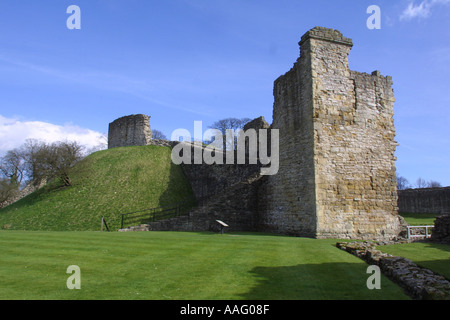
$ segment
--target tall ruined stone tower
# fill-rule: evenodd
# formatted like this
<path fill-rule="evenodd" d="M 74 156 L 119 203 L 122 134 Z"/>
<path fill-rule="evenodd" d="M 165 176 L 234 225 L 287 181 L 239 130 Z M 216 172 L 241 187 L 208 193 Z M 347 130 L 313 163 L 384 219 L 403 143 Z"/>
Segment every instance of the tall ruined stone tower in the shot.
<path fill-rule="evenodd" d="M 128 146 L 141 146 L 150 145 L 152 138 L 152 133 L 149 121 L 151 116 L 140 114 L 135 115 L 125 116 L 115 120 L 109 124 L 108 139 L 108 148 Z"/>
<path fill-rule="evenodd" d="M 400 232 L 400 222 L 397 212 L 396 174 L 394 153 L 396 147 L 393 114 L 394 97 L 391 76 L 383 77 L 376 71 L 370 75 L 349 70 L 348 56 L 353 44 L 351 39 L 344 37 L 339 31 L 318 27 L 307 32 L 300 40 L 300 56 L 292 69 L 274 82 L 274 104 L 272 129 L 279 129 L 280 168 L 278 174 L 269 177 L 259 192 L 260 205 L 259 214 L 264 229 L 281 233 L 322 238 L 326 237 L 371 239 L 395 237 Z"/>

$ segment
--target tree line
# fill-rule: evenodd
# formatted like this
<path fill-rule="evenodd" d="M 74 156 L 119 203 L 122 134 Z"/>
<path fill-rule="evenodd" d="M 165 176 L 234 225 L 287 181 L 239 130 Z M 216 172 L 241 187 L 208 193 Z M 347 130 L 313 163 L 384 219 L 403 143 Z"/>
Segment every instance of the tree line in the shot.
<path fill-rule="evenodd" d="M 22 146 L 8 151 L 4 156 L 0 158 L 0 203 L 7 201 L 17 195 L 23 184 L 27 184 L 31 182 L 37 185 L 43 182 L 59 179 L 63 186 L 71 186 L 72 182 L 70 178 L 70 168 L 77 162 L 83 158 L 83 153 L 84 147 L 75 141 L 63 141 L 48 143 L 33 139 L 29 139 Z"/>
<path fill-rule="evenodd" d="M 399 190 L 403 190 L 415 188 L 425 188 L 442 187 L 441 183 L 438 182 L 433 180 L 426 180 L 422 178 L 418 178 L 416 181 L 415 185 L 411 184 L 405 177 L 397 175 L 397 189 Z"/>

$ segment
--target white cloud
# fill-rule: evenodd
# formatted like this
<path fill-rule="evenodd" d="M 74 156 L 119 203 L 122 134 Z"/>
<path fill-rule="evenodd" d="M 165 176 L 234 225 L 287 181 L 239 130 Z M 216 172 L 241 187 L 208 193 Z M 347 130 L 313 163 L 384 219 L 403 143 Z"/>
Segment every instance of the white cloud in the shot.
<path fill-rule="evenodd" d="M 47 142 L 64 141 L 76 141 L 88 149 L 106 147 L 106 140 L 104 135 L 98 132 L 88 129 L 69 124 L 62 126 L 40 121 L 21 121 L 15 118 L 7 118 L 0 115 L 0 154 L 2 154 L 9 150 L 19 147 L 28 139 L 36 139 Z"/>
<path fill-rule="evenodd" d="M 431 10 L 435 5 L 444 4 L 450 4 L 450 0 L 424 0 L 417 5 L 414 4 L 414 2 L 410 2 L 407 7 L 402 13 L 400 17 L 400 20 L 410 20 L 416 18 L 427 18 L 431 16 Z"/>
<path fill-rule="evenodd" d="M 400 17 L 400 20 L 410 20 L 417 17 L 421 18 L 425 18 L 429 16 L 430 14 L 430 7 L 428 1 L 424 1 L 417 6 L 413 4 L 415 3 L 409 3 L 408 7 L 405 9 Z"/>

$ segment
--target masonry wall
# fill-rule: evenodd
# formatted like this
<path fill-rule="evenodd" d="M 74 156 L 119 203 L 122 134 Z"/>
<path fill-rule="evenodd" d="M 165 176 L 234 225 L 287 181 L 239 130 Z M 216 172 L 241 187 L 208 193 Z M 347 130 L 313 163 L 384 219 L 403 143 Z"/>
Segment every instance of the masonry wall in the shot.
<path fill-rule="evenodd" d="M 209 197 L 220 193 L 228 187 L 241 181 L 245 178 L 255 173 L 259 173 L 260 169 L 260 165 L 258 164 L 252 165 L 247 163 L 245 164 L 226 164 L 225 158 L 222 164 L 207 164 L 204 162 L 200 164 L 194 164 L 194 150 L 200 147 L 202 153 L 205 148 L 193 145 L 191 155 L 191 164 L 181 164 L 184 172 L 189 181 L 195 196 L 200 202 Z"/>
<path fill-rule="evenodd" d="M 393 238 L 400 232 L 400 221 L 397 214 L 397 199 L 395 173 L 395 132 L 393 120 L 393 105 L 394 101 L 391 77 L 381 77 L 377 71 L 372 75 L 349 71 L 348 56 L 353 42 L 335 30 L 317 27 L 306 33 L 300 43 L 301 55 L 291 70 L 274 82 L 274 120 L 272 127 L 280 130 L 280 169 L 278 175 L 269 177 L 260 197 L 266 197 L 261 211 L 268 229 L 283 233 L 317 237 L 356 238 Z"/>
<path fill-rule="evenodd" d="M 425 188 L 417 189 L 399 190 L 398 205 L 400 212 L 411 213 L 432 213 L 439 214 L 450 213 L 450 187 L 445 187 L 443 188 Z"/>
<path fill-rule="evenodd" d="M 450 214 L 446 214 L 448 215 L 444 215 L 437 217 L 434 223 L 434 227 L 432 235 L 432 240 L 436 242 L 447 243 L 445 244 L 450 244 Z"/>
<path fill-rule="evenodd" d="M 152 133 L 149 121 L 151 116 L 140 114 L 132 115 L 119 118 L 109 124 L 108 139 L 108 148 L 131 146 L 143 146 L 151 144 L 152 138 Z"/>
<path fill-rule="evenodd" d="M 234 150 L 234 163 L 228 164 L 225 154 L 221 150 L 216 150 L 217 155 L 223 158 L 223 164 L 206 164 L 204 161 L 200 164 L 195 164 L 194 157 L 196 153 L 195 149 L 201 149 L 199 152 L 203 154 L 206 146 L 199 146 L 195 144 L 191 144 L 190 164 L 183 163 L 182 167 L 190 183 L 196 198 L 200 201 L 212 195 L 218 194 L 228 187 L 244 180 L 244 179 L 260 172 L 261 165 L 258 159 L 255 164 L 250 164 L 248 144 L 246 144 L 245 153 L 245 164 L 238 164 L 236 160 L 238 157 L 238 151 Z M 270 127 L 263 117 L 259 117 L 247 123 L 244 127 L 244 131 L 253 129 L 258 133 L 260 129 L 267 129 Z M 267 139 L 270 141 L 270 137 Z M 267 148 L 270 150 L 270 146 Z"/>
<path fill-rule="evenodd" d="M 266 231 L 292 235 L 298 235 L 316 237 L 316 218 L 314 162 L 314 140 L 312 98 L 311 58 L 307 51 L 307 47 L 301 47 L 301 56 L 290 71 L 276 80 L 274 84 L 274 93 L 273 122 L 270 129 L 279 129 L 279 170 L 276 175 L 264 177 L 266 181 L 259 190 L 259 213 L 261 220 L 261 228 Z"/>
<path fill-rule="evenodd" d="M 316 187 L 317 221 L 317 237 L 359 238 L 390 238 L 396 236 L 401 228 L 397 213 L 397 205 L 395 157 L 395 130 L 393 116 L 394 98 L 391 78 L 381 76 L 377 71 L 371 75 L 348 70 L 348 55 L 352 46 L 351 40 L 342 36 L 339 32 L 326 29 L 317 31 L 309 36 L 311 54 L 314 58 L 312 67 L 314 112 L 314 147 Z M 308 42 L 308 35 L 301 41 Z"/>

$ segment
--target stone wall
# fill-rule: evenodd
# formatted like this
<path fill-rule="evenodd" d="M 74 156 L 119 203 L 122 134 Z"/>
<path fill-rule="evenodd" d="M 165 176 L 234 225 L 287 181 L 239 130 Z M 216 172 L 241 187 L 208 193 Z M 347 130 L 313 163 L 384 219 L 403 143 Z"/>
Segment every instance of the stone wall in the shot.
<path fill-rule="evenodd" d="M 398 202 L 399 212 L 410 213 L 433 213 L 437 214 L 450 213 L 450 187 L 446 187 L 442 188 L 426 188 L 416 189 L 398 190 Z"/>
<path fill-rule="evenodd" d="M 259 192 L 259 212 L 264 231 L 315 237 L 316 231 L 314 157 L 314 138 L 312 101 L 311 56 L 304 52 L 305 47 L 301 47 L 303 59 L 299 59 L 292 69 L 283 76 L 274 81 L 274 95 L 273 122 L 270 128 L 279 130 L 279 170 L 277 174 L 267 177 Z"/>
<path fill-rule="evenodd" d="M 108 139 L 108 148 L 122 147 L 127 146 L 143 146 L 151 144 L 152 138 L 152 133 L 149 121 L 151 116 L 140 114 L 135 115 L 125 116 L 115 120 L 109 124 Z"/>
<path fill-rule="evenodd" d="M 219 194 L 222 191 L 228 187 L 241 181 L 245 178 L 260 171 L 260 166 L 258 165 L 242 164 L 244 165 L 236 164 L 217 164 L 209 165 L 204 163 L 200 164 L 182 164 L 182 167 L 185 174 L 189 181 L 195 196 L 200 201 L 213 195 Z"/>
<path fill-rule="evenodd" d="M 196 152 L 203 153 L 206 147 L 192 143 L 191 146 L 191 159 L 190 164 L 182 164 L 183 169 L 190 183 L 196 198 L 200 201 L 213 195 L 218 194 L 228 187 L 235 184 L 256 173 L 260 172 L 261 165 L 257 159 L 257 164 L 250 164 L 249 158 L 249 150 L 246 144 L 245 157 L 245 164 L 238 164 L 236 160 L 238 158 L 236 149 L 234 152 L 234 162 L 230 164 L 227 163 L 226 155 L 218 149 L 216 152 L 223 160 L 223 164 L 206 164 L 204 161 L 200 164 L 195 164 L 194 157 Z M 244 126 L 244 130 L 254 129 L 258 132 L 259 129 L 268 129 L 269 125 L 264 119 L 264 117 L 260 117 L 251 121 Z M 270 141 L 270 136 L 267 140 Z"/>
<path fill-rule="evenodd" d="M 274 105 L 272 129 L 280 129 L 280 169 L 277 175 L 269 177 L 267 184 L 261 191 L 260 199 L 265 198 L 259 209 L 268 230 L 304 236 L 371 239 L 396 237 L 400 230 L 400 221 L 397 214 L 397 200 L 395 170 L 395 130 L 393 120 L 393 107 L 394 101 L 391 78 L 382 76 L 376 71 L 372 75 L 350 71 L 348 65 L 348 55 L 352 46 L 352 40 L 344 37 L 339 31 L 317 27 L 304 34 L 300 43 L 300 57 L 289 72 L 276 80 L 274 86 Z"/>
<path fill-rule="evenodd" d="M 432 241 L 443 243 L 450 244 L 450 214 L 447 214 L 436 218 L 432 235 Z"/>

